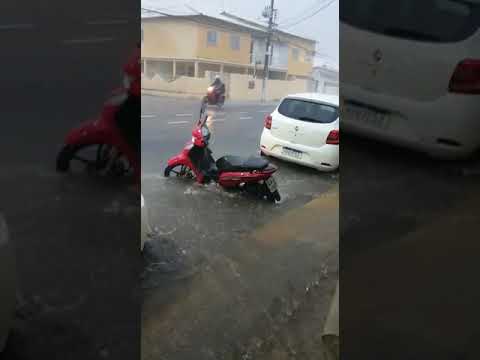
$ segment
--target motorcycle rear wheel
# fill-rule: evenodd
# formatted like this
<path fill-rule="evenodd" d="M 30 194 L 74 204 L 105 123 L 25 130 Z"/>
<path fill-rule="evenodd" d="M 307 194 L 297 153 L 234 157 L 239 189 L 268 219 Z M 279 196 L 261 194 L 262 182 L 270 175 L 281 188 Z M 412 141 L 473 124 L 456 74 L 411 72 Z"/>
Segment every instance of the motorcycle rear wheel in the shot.
<path fill-rule="evenodd" d="M 281 197 L 277 189 L 274 193 L 271 193 L 267 188 L 267 199 L 272 202 L 277 202 L 281 201 Z"/>
<path fill-rule="evenodd" d="M 268 188 L 266 184 L 256 183 L 253 184 L 247 184 L 245 188 L 245 190 L 246 190 L 252 194 L 263 200 L 267 200 L 273 202 L 281 201 L 281 197 L 277 189 L 273 194 Z"/>

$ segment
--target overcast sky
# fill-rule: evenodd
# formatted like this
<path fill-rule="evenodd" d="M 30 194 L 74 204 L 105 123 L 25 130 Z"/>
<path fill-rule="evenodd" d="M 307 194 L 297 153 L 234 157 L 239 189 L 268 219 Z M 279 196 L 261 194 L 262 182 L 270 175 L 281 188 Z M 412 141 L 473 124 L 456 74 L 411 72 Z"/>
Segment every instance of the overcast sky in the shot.
<path fill-rule="evenodd" d="M 278 23 L 280 24 L 280 29 L 317 40 L 319 56 L 323 54 L 327 61 L 338 66 L 339 50 L 339 0 L 334 0 L 333 3 L 326 7 L 332 0 L 275 0 L 275 6 L 279 11 Z M 184 13 L 190 10 L 183 4 L 187 4 L 197 10 L 211 15 L 218 14 L 223 8 L 228 12 L 253 20 L 260 22 L 262 21 L 261 14 L 265 5 L 270 4 L 270 0 L 190 0 L 184 1 L 180 0 L 142 0 L 142 7 L 153 7 L 165 11 L 169 10 L 172 14 L 179 13 Z M 286 27 L 289 25 L 311 15 L 319 10 L 318 14 L 291 27 Z M 285 24 L 282 28 L 282 23 Z"/>

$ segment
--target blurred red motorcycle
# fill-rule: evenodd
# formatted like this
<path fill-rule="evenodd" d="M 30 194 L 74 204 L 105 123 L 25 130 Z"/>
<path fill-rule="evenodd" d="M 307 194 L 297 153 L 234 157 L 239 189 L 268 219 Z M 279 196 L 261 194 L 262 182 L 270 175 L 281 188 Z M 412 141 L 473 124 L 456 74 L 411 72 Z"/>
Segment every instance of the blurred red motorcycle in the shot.
<path fill-rule="evenodd" d="M 140 96 L 139 55 L 138 51 L 125 67 L 124 87 L 113 90 L 111 97 L 105 103 L 99 116 L 84 123 L 69 132 L 57 157 L 56 166 L 58 172 L 66 172 L 76 167 L 77 162 L 82 170 L 87 166 L 88 170 L 100 171 L 118 176 L 133 173 L 139 182 L 141 172 L 139 154 L 126 140 L 118 126 L 116 116 L 118 112 L 130 96 Z"/>

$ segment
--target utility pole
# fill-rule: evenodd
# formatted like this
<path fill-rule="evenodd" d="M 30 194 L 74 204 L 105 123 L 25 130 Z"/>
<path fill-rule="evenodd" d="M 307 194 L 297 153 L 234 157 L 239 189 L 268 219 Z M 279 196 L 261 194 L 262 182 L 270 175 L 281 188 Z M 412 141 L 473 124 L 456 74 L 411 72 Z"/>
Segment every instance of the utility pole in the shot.
<path fill-rule="evenodd" d="M 268 27 L 268 34 L 267 38 L 265 58 L 264 69 L 264 73 L 262 85 L 262 96 L 261 101 L 264 102 L 266 101 L 266 85 L 268 80 L 270 60 L 271 46 L 275 13 L 276 11 L 274 7 L 274 0 L 271 0 L 270 6 L 265 9 L 262 16 L 269 18 Z"/>

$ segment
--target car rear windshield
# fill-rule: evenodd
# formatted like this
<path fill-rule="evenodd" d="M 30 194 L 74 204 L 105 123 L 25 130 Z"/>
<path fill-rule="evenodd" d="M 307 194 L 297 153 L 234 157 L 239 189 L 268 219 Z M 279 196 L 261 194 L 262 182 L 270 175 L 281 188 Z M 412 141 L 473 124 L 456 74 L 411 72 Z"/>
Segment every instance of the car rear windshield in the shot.
<path fill-rule="evenodd" d="M 284 100 L 279 107 L 278 112 L 282 115 L 291 118 L 304 121 L 318 123 L 330 123 L 335 121 L 339 116 L 338 107 L 330 105 L 322 104 L 310 101 L 289 98 Z"/>
<path fill-rule="evenodd" d="M 396 1 L 374 0 L 341 0 L 340 5 L 340 20 L 345 23 L 361 29 L 394 37 L 429 42 L 441 42 L 445 43 L 462 41 L 473 35 L 480 27 L 480 0 L 404 0 Z"/>

